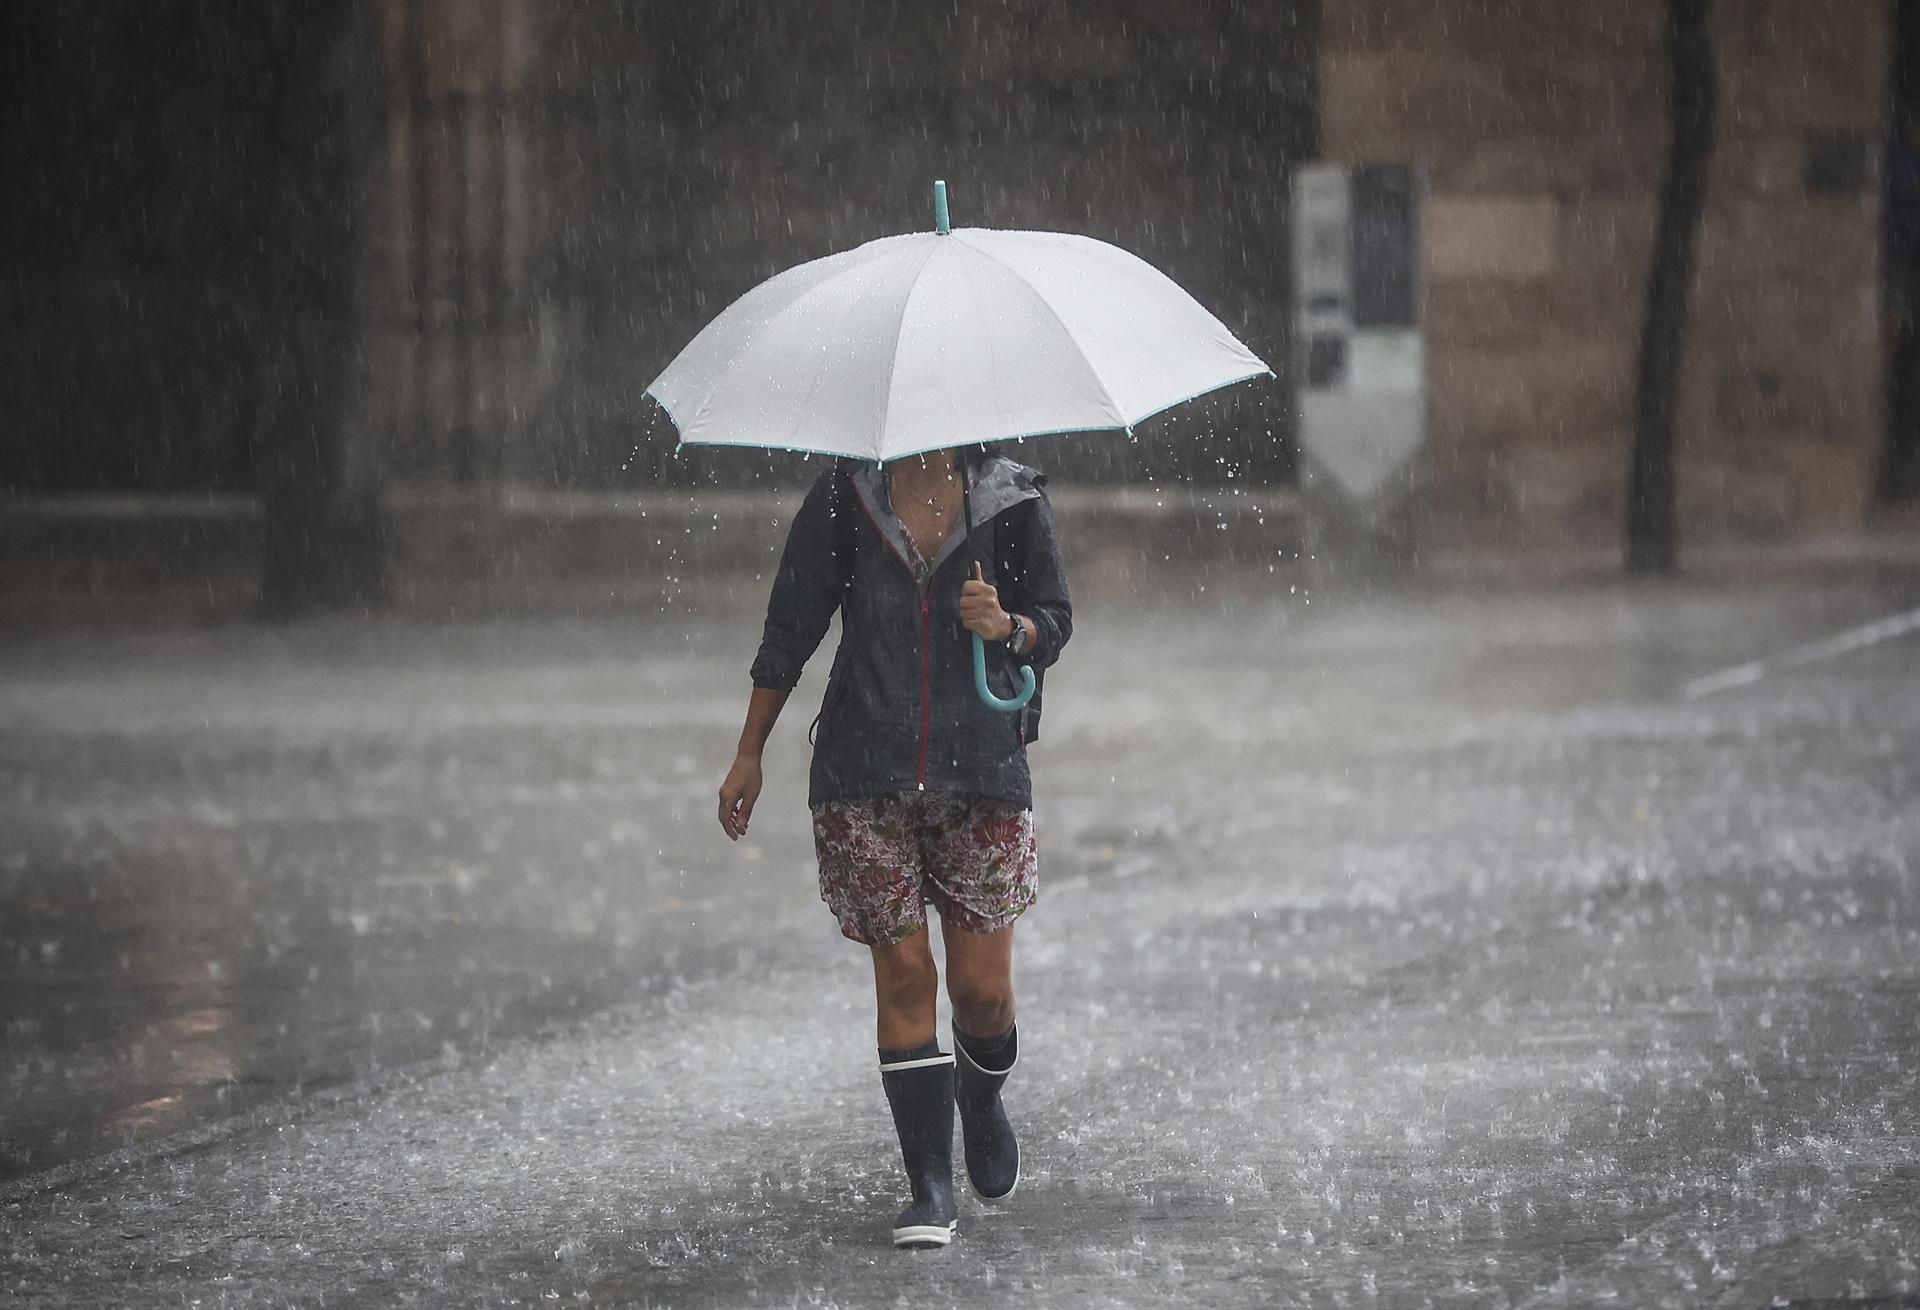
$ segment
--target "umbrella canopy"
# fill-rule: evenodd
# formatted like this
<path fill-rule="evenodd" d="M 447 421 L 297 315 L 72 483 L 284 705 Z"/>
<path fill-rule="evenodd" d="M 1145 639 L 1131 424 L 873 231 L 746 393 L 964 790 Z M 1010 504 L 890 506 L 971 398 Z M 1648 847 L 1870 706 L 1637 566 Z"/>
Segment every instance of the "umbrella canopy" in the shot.
<path fill-rule="evenodd" d="M 960 229 L 889 237 L 785 271 L 745 294 L 705 328 L 649 387 L 687 443 L 750 446 L 846 455 L 884 461 L 932 449 L 1063 432 L 1126 428 L 1185 399 L 1271 371 L 1235 335 L 1164 274 L 1118 247 L 1083 236 L 1044 232 Z"/>

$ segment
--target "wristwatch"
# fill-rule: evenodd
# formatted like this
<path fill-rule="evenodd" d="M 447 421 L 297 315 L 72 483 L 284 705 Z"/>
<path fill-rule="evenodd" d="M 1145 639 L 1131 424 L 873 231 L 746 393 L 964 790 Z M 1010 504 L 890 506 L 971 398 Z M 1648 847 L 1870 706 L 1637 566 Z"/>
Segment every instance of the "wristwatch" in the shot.
<path fill-rule="evenodd" d="M 1014 630 L 1005 643 L 1011 655 L 1018 657 L 1026 651 L 1029 643 L 1029 629 L 1016 615 L 1008 614 Z"/>

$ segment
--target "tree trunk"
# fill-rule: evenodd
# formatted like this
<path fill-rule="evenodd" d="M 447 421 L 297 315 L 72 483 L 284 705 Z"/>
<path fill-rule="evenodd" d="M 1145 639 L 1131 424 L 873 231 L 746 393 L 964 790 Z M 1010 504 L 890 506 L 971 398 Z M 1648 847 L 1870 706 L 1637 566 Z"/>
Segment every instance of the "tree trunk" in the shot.
<path fill-rule="evenodd" d="M 1875 493 L 1883 504 L 1900 504 L 1920 500 L 1920 0 L 1896 0 L 1888 139 L 1883 164 L 1882 204 L 1883 314 L 1885 355 L 1884 394 L 1885 438 Z"/>
<path fill-rule="evenodd" d="M 1669 0 L 1666 42 L 1670 81 L 1671 147 L 1647 289 L 1634 404 L 1634 436 L 1628 477 L 1624 564 L 1631 574 L 1670 574 L 1677 568 L 1675 425 L 1698 223 L 1704 202 L 1712 154 L 1716 100 L 1715 66 L 1708 24 L 1710 0 Z"/>

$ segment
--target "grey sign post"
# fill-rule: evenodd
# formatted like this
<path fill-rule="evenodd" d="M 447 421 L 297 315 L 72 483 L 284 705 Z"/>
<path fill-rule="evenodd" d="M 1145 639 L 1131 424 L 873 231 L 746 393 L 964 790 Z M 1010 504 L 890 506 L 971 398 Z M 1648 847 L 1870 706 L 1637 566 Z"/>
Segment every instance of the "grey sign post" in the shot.
<path fill-rule="evenodd" d="M 1409 464 L 1425 440 L 1425 350 L 1421 324 L 1420 213 L 1423 181 L 1415 170 L 1403 165 L 1320 164 L 1300 168 L 1294 178 L 1294 223 L 1300 438 L 1310 475 L 1330 481 L 1347 503 L 1368 514 L 1387 507 L 1407 481 L 1399 475 Z"/>

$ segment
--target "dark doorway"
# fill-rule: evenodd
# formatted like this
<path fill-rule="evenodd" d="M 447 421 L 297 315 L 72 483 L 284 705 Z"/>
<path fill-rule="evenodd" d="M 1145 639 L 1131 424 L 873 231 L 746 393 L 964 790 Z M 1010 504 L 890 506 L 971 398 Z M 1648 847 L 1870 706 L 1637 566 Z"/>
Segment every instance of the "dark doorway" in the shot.
<path fill-rule="evenodd" d="M 0 291 L 0 491 L 30 494 L 125 492 L 253 492 L 276 440 L 266 429 L 287 426 L 289 404 L 326 411 L 337 388 L 302 371 L 283 396 L 269 394 L 288 366 L 280 340 L 302 314 L 318 323 L 307 335 L 342 334 L 354 253 L 349 201 L 356 166 L 339 127 L 344 76 L 337 50 L 353 10 L 350 0 L 298 5 L 209 5 L 193 0 L 102 0 L 92 3 L 0 6 L 0 177 L 0 248 L 5 254 Z M 331 412 L 300 416 L 331 431 Z M 343 359 L 346 344 L 336 340 L 324 350 Z"/>
<path fill-rule="evenodd" d="M 103 0 L 98 5 L 9 4 L 0 18 L 0 78 L 8 104 L 0 137 L 0 243 L 7 255 L 0 279 L 0 311 L 6 322 L 0 365 L 0 489 L 16 493 L 250 491 L 256 329 L 264 308 L 262 250 L 267 199 L 258 181 L 272 165 L 271 123 L 260 111 L 270 31 L 252 7 L 211 7 L 180 0 Z"/>

